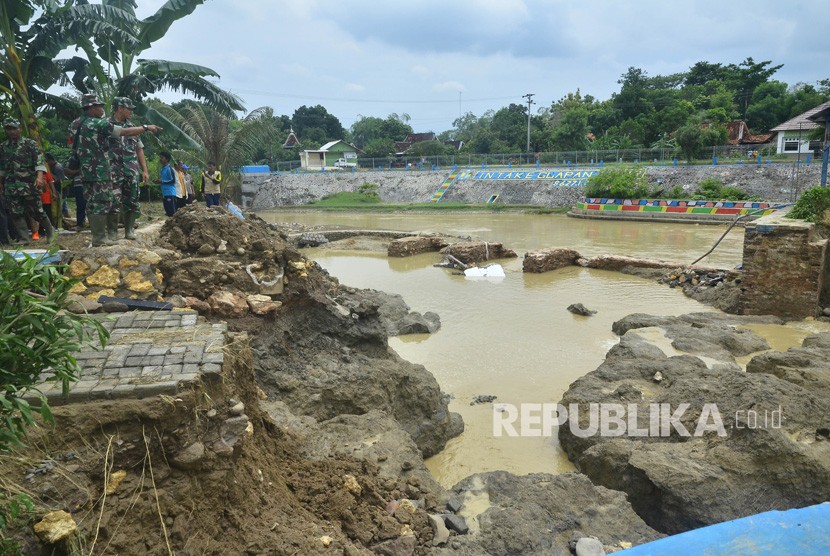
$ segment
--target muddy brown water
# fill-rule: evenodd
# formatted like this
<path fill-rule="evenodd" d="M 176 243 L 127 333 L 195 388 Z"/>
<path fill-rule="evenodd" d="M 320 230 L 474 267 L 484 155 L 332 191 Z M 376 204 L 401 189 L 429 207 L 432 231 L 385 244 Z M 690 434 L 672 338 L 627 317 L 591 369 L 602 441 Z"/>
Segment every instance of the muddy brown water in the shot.
<path fill-rule="evenodd" d="M 570 247 L 586 255 L 613 254 L 637 256 L 689 263 L 705 252 L 726 229 L 722 226 L 583 220 L 554 215 L 438 213 L 401 215 L 275 211 L 258 214 L 269 222 L 295 222 L 311 225 L 346 225 L 358 228 L 438 232 L 500 242 L 515 250 L 520 258 L 502 261 L 506 278 L 471 280 L 432 265 L 442 258 L 436 252 L 403 259 L 390 259 L 379 253 L 310 250 L 308 254 L 344 284 L 401 294 L 414 311 L 434 311 L 441 316 L 442 328 L 435 334 L 391 338 L 388 344 L 407 360 L 424 365 L 435 376 L 443 390 L 453 396 L 449 409 L 462 414 L 467 429 L 441 452 L 426 462 L 437 481 L 448 487 L 472 473 L 502 469 L 518 474 L 537 472 L 563 473 L 574 469 L 559 446 L 554 429 L 551 436 L 515 437 L 493 435 L 493 404 L 470 405 L 476 395 L 495 395 L 499 404 L 557 403 L 572 381 L 599 366 L 608 350 L 619 340 L 611 331 L 612 322 L 637 311 L 663 316 L 714 310 L 654 281 L 618 273 L 573 267 L 543 274 L 522 274 L 521 257 L 525 251 L 548 247 Z M 740 263 L 744 231 L 736 228 L 704 263 L 729 269 Z M 820 327 L 816 324 L 797 327 L 758 327 L 757 331 L 770 338 L 775 349 L 787 349 Z M 573 316 L 565 307 L 578 301 L 598 313 L 592 317 Z"/>

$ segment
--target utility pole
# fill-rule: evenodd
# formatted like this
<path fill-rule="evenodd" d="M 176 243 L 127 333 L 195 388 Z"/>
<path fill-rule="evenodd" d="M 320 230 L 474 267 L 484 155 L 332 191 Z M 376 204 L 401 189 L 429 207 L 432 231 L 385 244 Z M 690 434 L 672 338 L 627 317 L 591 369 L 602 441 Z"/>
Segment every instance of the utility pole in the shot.
<path fill-rule="evenodd" d="M 530 137 L 531 115 L 531 105 L 535 103 L 531 98 L 536 95 L 532 93 L 529 93 L 522 96 L 522 97 L 527 99 L 528 111 L 527 139 L 527 144 L 526 151 L 530 156 Z M 528 162 L 529 164 L 529 157 Z"/>

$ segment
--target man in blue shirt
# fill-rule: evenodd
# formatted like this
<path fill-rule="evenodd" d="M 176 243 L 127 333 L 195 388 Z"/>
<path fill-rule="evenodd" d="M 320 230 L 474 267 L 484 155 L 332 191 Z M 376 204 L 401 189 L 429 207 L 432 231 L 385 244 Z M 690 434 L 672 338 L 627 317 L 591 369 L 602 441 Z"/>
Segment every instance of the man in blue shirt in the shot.
<path fill-rule="evenodd" d="M 161 191 L 164 210 L 167 216 L 173 216 L 176 211 L 176 181 L 174 173 L 170 166 L 171 154 L 165 151 L 160 153 L 159 156 L 162 167 L 160 173 L 160 179 L 156 182 L 161 184 Z"/>

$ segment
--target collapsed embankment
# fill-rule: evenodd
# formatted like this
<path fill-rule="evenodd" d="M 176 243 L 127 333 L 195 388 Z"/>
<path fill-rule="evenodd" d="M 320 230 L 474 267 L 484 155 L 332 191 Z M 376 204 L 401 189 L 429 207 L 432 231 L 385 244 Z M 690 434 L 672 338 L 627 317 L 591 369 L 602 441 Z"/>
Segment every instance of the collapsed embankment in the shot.
<path fill-rule="evenodd" d="M 382 201 L 396 203 L 424 203 L 430 200 L 449 174 L 449 169 L 438 171 L 372 171 L 266 175 L 253 177 L 251 187 L 257 191 L 250 199 L 251 209 L 262 210 L 280 207 L 304 205 L 337 192 L 354 191 L 365 182 L 376 184 Z M 765 200 L 778 202 L 793 201 L 799 192 L 819 183 L 820 164 L 800 165 L 797 170 L 793 164 L 747 165 L 720 166 L 644 166 L 645 176 L 653 187 L 669 190 L 679 185 L 691 193 L 702 180 L 709 178 L 720 179 L 725 185 L 737 187 Z M 491 180 L 458 179 L 446 191 L 440 202 L 453 202 L 483 204 L 497 194 L 496 204 L 524 204 L 551 207 L 571 207 L 584 192 L 584 187 L 552 187 L 549 181 Z"/>
<path fill-rule="evenodd" d="M 568 553 L 586 535 L 610 552 L 662 536 L 652 526 L 673 530 L 653 515 L 655 511 L 686 528 L 686 517 L 672 512 L 695 496 L 724 496 L 718 510 L 728 505 L 729 488 L 699 493 L 684 483 L 674 501 L 663 505 L 632 494 L 639 517 L 622 493 L 594 484 L 582 474 L 514 476 L 500 471 L 468 477 L 448 492 L 434 482 L 423 464 L 423 455 L 437 452 L 460 428 L 434 378 L 423 368 L 399 359 L 386 345 L 386 337 L 408 313 L 404 306 L 377 293 L 343 287 L 286 243 L 278 231 L 254 217 L 242 222 L 221 209 L 189 208 L 165 223 L 158 238 L 132 248 L 125 262 L 122 245 L 74 253 L 73 269 L 82 280 L 86 302 L 106 288 L 118 295 L 163 299 L 194 308 L 209 318 L 224 318 L 232 332 L 221 380 L 203 382 L 177 396 L 68 405 L 55 410 L 59 427 L 32 438 L 30 449 L 0 463 L 7 491 L 28 492 L 41 509 L 64 509 L 76 517 L 82 532 L 75 538 L 86 554 L 185 554 L 511 554 Z M 274 304 L 264 315 L 257 315 L 250 296 L 263 294 L 259 285 L 283 270 L 282 293 L 267 294 Z M 609 475 L 591 471 L 592 447 L 571 454 L 596 483 L 605 484 Z M 29 554 L 45 551 L 25 525 L 14 531 Z M 810 502 L 800 492 L 775 504 L 783 506 Z M 622 481 L 613 487 L 638 495 L 643 487 Z M 787 374 L 790 360 L 765 366 Z M 685 359 L 681 371 L 707 372 Z M 752 487 L 757 495 L 764 476 L 756 472 Z M 742 453 L 728 463 L 740 470 Z M 662 468 L 669 478 L 675 473 L 670 462 Z M 618 460 L 626 472 L 637 462 Z M 818 434 L 827 429 L 805 420 Z M 593 392 L 581 401 L 602 399 Z M 805 479 L 797 488 L 814 485 Z"/>

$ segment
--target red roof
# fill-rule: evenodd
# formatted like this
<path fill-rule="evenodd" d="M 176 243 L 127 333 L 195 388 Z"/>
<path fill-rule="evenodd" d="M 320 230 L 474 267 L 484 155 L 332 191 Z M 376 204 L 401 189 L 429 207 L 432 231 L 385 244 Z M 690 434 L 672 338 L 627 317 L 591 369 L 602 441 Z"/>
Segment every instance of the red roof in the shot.
<path fill-rule="evenodd" d="M 740 121 L 727 122 L 726 126 L 728 133 L 728 144 L 732 145 L 763 144 L 769 142 L 773 135 L 772 133 L 754 135 L 750 133 L 749 129 L 745 122 Z"/>

